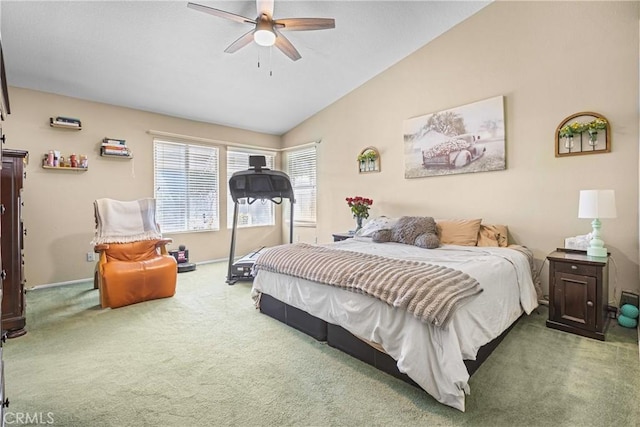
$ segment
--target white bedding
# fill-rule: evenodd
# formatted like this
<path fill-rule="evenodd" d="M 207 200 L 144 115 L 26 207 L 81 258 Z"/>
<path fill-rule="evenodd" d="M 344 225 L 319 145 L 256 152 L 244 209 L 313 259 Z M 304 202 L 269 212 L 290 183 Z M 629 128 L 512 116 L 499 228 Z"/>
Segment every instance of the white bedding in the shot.
<path fill-rule="evenodd" d="M 464 411 L 465 395 L 469 393 L 468 373 L 462 359 L 475 360 L 478 349 L 501 334 L 524 312 L 528 314 L 537 307 L 537 298 L 533 283 L 528 259 L 521 252 L 506 248 L 444 245 L 437 249 L 425 249 L 397 243 L 372 243 L 370 239 L 357 237 L 331 244 L 333 248 L 367 253 L 394 258 L 414 260 L 446 266 L 465 272 L 479 281 L 483 291 L 458 310 L 447 328 L 441 328 L 422 322 L 408 312 L 394 308 L 377 299 L 331 286 L 266 271 L 258 271 L 253 283 L 253 295 L 263 292 L 326 321 L 343 327 L 355 335 L 381 345 L 388 354 L 396 360 L 399 370 L 405 373 L 438 401 Z"/>

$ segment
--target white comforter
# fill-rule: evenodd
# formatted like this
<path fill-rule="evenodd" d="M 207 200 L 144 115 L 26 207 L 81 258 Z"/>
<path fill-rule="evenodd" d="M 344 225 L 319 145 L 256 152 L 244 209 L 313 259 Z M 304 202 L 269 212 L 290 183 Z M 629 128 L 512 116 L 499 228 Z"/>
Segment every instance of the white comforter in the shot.
<path fill-rule="evenodd" d="M 326 321 L 343 327 L 355 335 L 381 345 L 388 354 L 396 360 L 399 370 L 405 373 L 438 401 L 463 411 L 465 407 L 465 393 L 469 394 L 468 373 L 462 359 L 475 360 L 478 349 L 501 334 L 524 312 L 528 314 L 537 307 L 537 298 L 533 283 L 528 259 L 521 252 L 506 248 L 453 246 L 447 245 L 431 250 L 395 243 L 373 244 L 369 238 L 354 238 L 331 244 L 333 248 L 367 253 L 395 258 L 421 261 L 445 266 L 463 271 L 479 281 L 483 291 L 458 310 L 446 329 L 422 322 L 408 312 L 394 308 L 377 299 L 331 286 L 266 271 L 259 271 L 253 282 L 253 293 L 263 292 Z"/>

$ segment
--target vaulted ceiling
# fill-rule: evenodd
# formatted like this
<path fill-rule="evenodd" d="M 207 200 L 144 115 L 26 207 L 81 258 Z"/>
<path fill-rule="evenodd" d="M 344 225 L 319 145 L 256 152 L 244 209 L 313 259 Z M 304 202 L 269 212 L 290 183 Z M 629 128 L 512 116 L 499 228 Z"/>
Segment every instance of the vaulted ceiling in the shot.
<path fill-rule="evenodd" d="M 260 47 L 253 43 L 232 54 L 224 53 L 225 48 L 252 27 L 247 24 L 229 21 L 188 8 L 186 1 L 4 1 L 0 3 L 0 29 L 9 85 L 201 121 L 277 135 L 283 134 L 487 5 L 489 1 L 300 1 L 275 0 L 274 18 L 322 17 L 335 19 L 335 30 L 287 32 L 287 36 L 303 57 L 295 63 L 274 47 Z M 200 1 L 194 2 L 254 19 L 257 15 L 255 1 Z"/>

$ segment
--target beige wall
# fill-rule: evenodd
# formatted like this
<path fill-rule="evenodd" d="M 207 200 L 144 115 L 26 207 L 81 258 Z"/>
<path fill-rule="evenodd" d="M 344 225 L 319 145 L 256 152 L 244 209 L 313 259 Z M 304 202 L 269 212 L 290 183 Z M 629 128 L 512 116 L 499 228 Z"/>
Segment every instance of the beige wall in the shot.
<path fill-rule="evenodd" d="M 29 150 L 30 157 L 25 184 L 23 219 L 28 232 L 25 238 L 25 272 L 28 287 L 76 280 L 93 277 L 93 263 L 86 262 L 86 253 L 93 250 L 90 242 L 93 237 L 94 225 L 93 200 L 105 197 L 122 200 L 131 200 L 153 196 L 153 136 L 146 132 L 150 129 L 215 140 L 277 148 L 281 141 L 279 137 L 175 118 L 40 92 L 10 87 L 9 92 L 12 113 L 2 127 L 8 139 L 4 147 Z M 191 260 L 197 262 L 228 257 L 230 234 L 226 227 L 226 197 L 221 197 L 220 204 L 221 231 L 167 235 L 175 240 L 170 249 L 184 243 L 189 250 Z M 52 149 L 60 150 L 64 156 L 72 153 L 89 155 L 89 169 L 85 172 L 46 170 L 41 167 L 42 155 Z M 279 225 L 275 227 L 263 227 L 239 230 L 237 254 L 241 255 L 255 248 L 256 242 L 267 245 L 279 244 L 281 231 Z M 134 161 L 99 157 L 100 141 L 105 137 L 125 139 L 133 152 Z M 76 117 L 82 120 L 83 129 L 79 131 L 53 128 L 49 127 L 49 118 L 58 115 Z M 226 150 L 224 145 L 220 145 L 220 194 L 227 195 L 225 158 Z"/>
<path fill-rule="evenodd" d="M 618 199 L 618 219 L 603 221 L 604 237 L 616 263 L 611 276 L 616 288 L 638 290 L 638 2 L 579 3 L 537 2 L 502 2 L 493 4 L 310 119 L 282 138 L 10 87 L 12 113 L 3 125 L 8 138 L 5 147 L 29 150 L 32 159 L 27 168 L 24 217 L 28 233 L 25 242 L 27 287 L 92 277 L 93 265 L 85 261 L 94 229 L 92 201 L 100 196 L 126 200 L 153 196 L 152 137 L 146 131 L 151 129 L 216 140 L 273 147 L 294 145 L 320 139 L 318 155 L 318 228 L 297 229 L 295 240 L 327 242 L 333 233 L 354 227 L 343 197 L 359 194 L 374 198 L 373 215 L 417 214 L 461 218 L 481 217 L 487 222 L 508 224 L 514 240 L 533 249 L 539 264 L 546 254 L 563 244 L 564 237 L 589 232 L 589 221 L 577 219 L 578 190 L 590 188 L 614 188 Z M 406 180 L 403 176 L 402 123 L 405 119 L 504 94 L 508 168 L 504 171 Z M 554 155 L 554 130 L 565 117 L 579 111 L 597 111 L 612 122 L 612 153 L 556 159 Z M 194 262 L 228 257 L 230 234 L 226 228 L 226 198 L 221 198 L 221 231 L 172 235 L 176 244 L 186 244 Z M 46 171 L 40 167 L 40 157 L 50 149 L 89 154 L 89 172 Z M 240 230 L 238 255 L 253 249 L 256 241 L 266 245 L 278 244 L 288 233 L 279 226 Z M 134 161 L 98 157 L 99 142 L 106 136 L 126 139 L 136 156 Z M 382 153 L 382 173 L 358 175 L 355 158 L 364 146 L 375 145 Z M 78 132 L 49 128 L 49 116 L 66 115 L 81 118 L 84 129 Z M 226 195 L 226 184 L 223 178 L 221 192 Z"/>
<path fill-rule="evenodd" d="M 618 219 L 603 221 L 603 237 L 616 262 L 611 274 L 611 291 L 625 289 L 638 290 L 638 2 L 498 2 L 491 5 L 284 135 L 285 146 L 320 138 L 318 173 L 318 241 L 330 241 L 332 232 L 352 229 L 354 224 L 343 197 L 358 195 L 374 198 L 373 215 L 419 214 L 443 218 L 483 218 L 485 222 L 507 224 L 514 241 L 532 248 L 539 263 L 555 248 L 563 246 L 564 237 L 590 232 L 590 221 L 577 218 L 579 189 L 611 188 L 616 190 Z M 500 95 L 505 97 L 507 169 L 503 171 L 404 180 L 402 120 Z M 596 111 L 609 119 L 612 127 L 612 153 L 554 158 L 554 131 L 563 118 L 580 111 Z M 381 151 L 382 173 L 359 175 L 355 159 L 361 149 L 372 144 Z M 308 239 L 313 239 L 313 231 L 299 230 Z"/>

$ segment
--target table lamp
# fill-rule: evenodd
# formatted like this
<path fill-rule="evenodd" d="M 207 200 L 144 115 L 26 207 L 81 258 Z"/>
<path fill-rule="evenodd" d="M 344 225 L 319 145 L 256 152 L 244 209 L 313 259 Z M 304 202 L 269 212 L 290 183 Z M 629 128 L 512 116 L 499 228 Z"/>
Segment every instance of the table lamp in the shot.
<path fill-rule="evenodd" d="M 604 241 L 600 238 L 601 218 L 617 218 L 614 190 L 581 190 L 579 200 L 579 210 L 578 217 L 592 219 L 592 236 L 590 241 L 590 245 L 587 250 L 587 255 L 597 257 L 607 257 L 607 250 L 604 246 Z"/>

